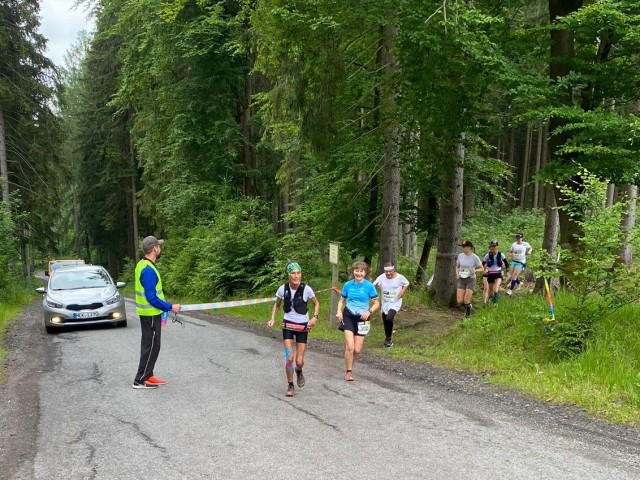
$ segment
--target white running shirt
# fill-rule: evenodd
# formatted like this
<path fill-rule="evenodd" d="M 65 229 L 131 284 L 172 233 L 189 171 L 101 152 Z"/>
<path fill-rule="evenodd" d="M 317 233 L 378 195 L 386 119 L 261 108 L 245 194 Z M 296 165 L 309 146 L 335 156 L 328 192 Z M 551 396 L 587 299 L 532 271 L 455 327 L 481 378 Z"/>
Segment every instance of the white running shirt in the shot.
<path fill-rule="evenodd" d="M 411 283 L 404 276 L 398 273 L 394 278 L 388 279 L 383 272 L 374 282 L 374 286 L 380 287 L 382 294 L 382 312 L 386 314 L 392 309 L 396 311 L 396 312 L 400 310 L 402 303 L 402 298 L 397 298 L 397 294 L 405 287 Z"/>
<path fill-rule="evenodd" d="M 527 250 L 531 248 L 530 244 L 524 241 L 519 244 L 516 242 L 513 243 L 510 250 L 513 254 L 512 260 L 518 262 L 522 263 L 526 263 L 526 254 Z"/>
<path fill-rule="evenodd" d="M 293 297 L 296 291 L 295 289 L 291 289 L 292 308 L 290 312 L 284 312 L 284 319 L 290 322 L 299 324 L 303 324 L 309 322 L 309 315 L 308 313 L 304 315 L 297 313 L 293 307 Z M 306 284 L 303 293 L 303 301 L 308 302 L 309 299 L 313 298 L 315 294 L 311 288 Z M 281 285 L 278 289 L 275 296 L 282 300 L 285 294 L 285 285 Z"/>

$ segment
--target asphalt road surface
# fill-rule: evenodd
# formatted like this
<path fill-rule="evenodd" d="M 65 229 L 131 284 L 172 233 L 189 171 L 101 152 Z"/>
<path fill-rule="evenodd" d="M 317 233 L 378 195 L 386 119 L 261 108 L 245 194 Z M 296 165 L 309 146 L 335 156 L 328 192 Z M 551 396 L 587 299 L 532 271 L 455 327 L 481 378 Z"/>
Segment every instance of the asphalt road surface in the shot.
<path fill-rule="evenodd" d="M 343 359 L 334 353 L 320 353 L 311 339 L 305 370 L 308 383 L 291 398 L 285 398 L 284 355 L 280 339 L 228 327 L 212 317 L 182 315 L 185 327 L 170 323 L 163 331 L 162 350 L 154 373 L 169 383 L 155 390 L 134 390 L 131 386 L 138 362 L 140 335 L 139 323 L 132 304 L 128 303 L 129 326 L 75 331 L 41 337 L 49 346 L 49 365 L 39 373 L 37 430 L 34 434 L 33 455 L 14 478 L 57 479 L 362 479 L 640 479 L 640 444 L 594 428 L 556 422 L 552 416 L 533 416 L 491 400 L 493 394 L 471 395 L 361 362 L 354 366 L 355 383 L 344 382 Z"/>

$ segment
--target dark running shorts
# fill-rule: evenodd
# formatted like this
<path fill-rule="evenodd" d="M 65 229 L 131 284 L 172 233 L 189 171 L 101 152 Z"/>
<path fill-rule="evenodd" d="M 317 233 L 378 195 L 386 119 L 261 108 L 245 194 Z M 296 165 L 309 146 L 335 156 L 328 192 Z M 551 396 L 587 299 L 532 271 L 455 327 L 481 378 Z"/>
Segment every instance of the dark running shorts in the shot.
<path fill-rule="evenodd" d="M 355 336 L 365 336 L 369 333 L 370 327 L 370 321 L 365 321 L 361 319 L 360 315 L 356 315 L 351 312 L 346 307 L 343 311 L 343 319 L 338 328 L 342 331 L 349 331 L 353 332 Z"/>
<path fill-rule="evenodd" d="M 308 324 L 297 324 L 285 321 L 282 325 L 283 329 L 283 340 L 293 340 L 297 343 L 301 343 L 306 344 L 308 337 Z"/>
<path fill-rule="evenodd" d="M 497 279 L 500 282 L 502 278 L 502 273 L 500 272 L 489 272 L 486 277 L 489 284 L 493 284 Z"/>

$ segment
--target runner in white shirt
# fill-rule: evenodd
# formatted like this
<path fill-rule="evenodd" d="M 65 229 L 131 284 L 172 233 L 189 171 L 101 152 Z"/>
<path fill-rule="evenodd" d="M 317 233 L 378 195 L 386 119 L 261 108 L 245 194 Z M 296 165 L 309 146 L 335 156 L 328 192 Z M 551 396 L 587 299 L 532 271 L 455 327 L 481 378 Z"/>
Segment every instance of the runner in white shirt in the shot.
<path fill-rule="evenodd" d="M 507 290 L 507 295 L 511 295 L 516 285 L 520 285 L 519 277 L 526 265 L 526 256 L 532 254 L 532 249 L 531 245 L 523 241 L 523 234 L 518 232 L 515 236 L 515 241 L 510 248 L 509 255 L 512 260 L 509 278 L 510 276 L 510 284 Z"/>
<path fill-rule="evenodd" d="M 390 262 L 386 262 L 384 268 L 384 273 L 377 277 L 373 286 L 381 288 L 382 298 L 382 315 L 385 332 L 385 337 L 384 346 L 389 347 L 393 346 L 393 341 L 392 337 L 393 331 L 393 325 L 395 316 L 402 306 L 402 298 L 406 292 L 410 283 L 404 276 L 396 272 L 394 265 Z"/>
<path fill-rule="evenodd" d="M 474 290 L 476 286 L 476 272 L 482 271 L 482 263 L 479 257 L 474 253 L 472 253 L 473 245 L 472 241 L 464 240 L 461 245 L 463 252 L 458 255 L 456 262 L 456 268 L 457 288 L 456 297 L 458 306 L 464 305 L 465 311 L 465 318 L 469 317 L 471 313 L 472 307 L 471 301 Z"/>
<path fill-rule="evenodd" d="M 284 316 L 282 326 L 285 357 L 285 372 L 287 377 L 288 385 L 286 396 L 290 397 L 294 396 L 293 374 L 294 370 L 294 357 L 293 344 L 295 339 L 295 368 L 298 387 L 303 387 L 305 383 L 305 378 L 302 371 L 304 364 L 304 357 L 306 349 L 308 330 L 315 325 L 318 319 L 319 303 L 312 289 L 301 281 L 301 266 L 295 262 L 290 262 L 286 268 L 289 279 L 288 283 L 280 286 L 276 293 L 277 298 L 272 310 L 271 317 L 267 324 L 269 328 L 273 328 L 280 305 L 283 304 Z M 310 300 L 314 304 L 314 314 L 310 317 L 307 304 Z"/>

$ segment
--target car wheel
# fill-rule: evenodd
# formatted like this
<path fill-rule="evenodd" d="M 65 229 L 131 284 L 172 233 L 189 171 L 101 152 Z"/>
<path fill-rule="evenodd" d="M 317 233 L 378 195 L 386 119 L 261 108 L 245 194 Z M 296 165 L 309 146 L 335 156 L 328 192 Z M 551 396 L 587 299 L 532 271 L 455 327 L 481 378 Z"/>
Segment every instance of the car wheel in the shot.
<path fill-rule="evenodd" d="M 49 334 L 53 334 L 57 333 L 58 329 L 54 327 L 46 326 L 45 325 L 46 332 Z"/>
<path fill-rule="evenodd" d="M 127 320 L 123 320 L 116 323 L 116 327 L 126 327 L 127 325 Z"/>

